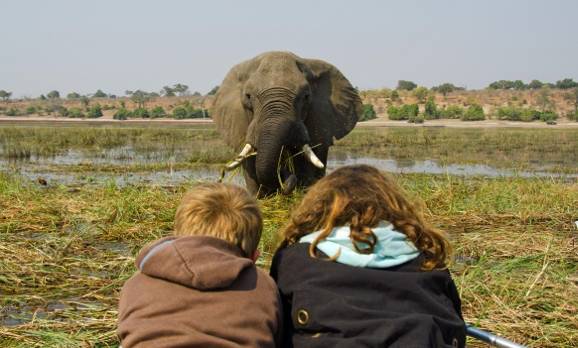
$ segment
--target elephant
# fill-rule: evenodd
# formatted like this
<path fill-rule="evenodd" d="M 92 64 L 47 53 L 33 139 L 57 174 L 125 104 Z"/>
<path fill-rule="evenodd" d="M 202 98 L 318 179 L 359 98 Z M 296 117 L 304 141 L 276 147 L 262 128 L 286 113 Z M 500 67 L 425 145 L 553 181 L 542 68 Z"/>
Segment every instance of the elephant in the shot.
<path fill-rule="evenodd" d="M 260 198 L 279 191 L 287 195 L 297 186 L 306 187 L 325 175 L 329 147 L 333 145 L 334 140 L 344 137 L 355 127 L 362 110 L 362 103 L 357 91 L 336 67 L 322 60 L 302 58 L 292 53 L 272 51 L 264 53 L 234 66 L 228 73 L 216 93 L 211 114 L 219 132 L 227 144 L 240 154 L 226 166 L 226 171 L 242 166 L 247 189 Z"/>

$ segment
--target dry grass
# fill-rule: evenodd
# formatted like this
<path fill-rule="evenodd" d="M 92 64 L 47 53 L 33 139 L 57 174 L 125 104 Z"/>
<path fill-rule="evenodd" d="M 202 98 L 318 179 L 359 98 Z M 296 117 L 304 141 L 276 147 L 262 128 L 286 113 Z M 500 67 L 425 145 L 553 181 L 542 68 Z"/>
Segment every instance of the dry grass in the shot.
<path fill-rule="evenodd" d="M 175 206 L 190 184 L 185 184 L 172 190 L 151 186 L 131 187 L 101 186 L 87 187 L 79 191 L 63 187 L 41 188 L 21 181 L 17 178 L 0 174 L 0 277 L 1 309 L 0 346 L 13 347 L 80 346 L 116 346 L 115 328 L 117 299 L 122 283 L 134 272 L 133 257 L 144 244 L 171 232 Z M 472 323 L 533 347 L 570 347 L 578 343 L 578 322 L 576 316 L 578 305 L 578 255 L 576 241 L 578 235 L 572 221 L 578 217 L 578 184 L 548 179 L 471 179 L 443 176 L 419 175 L 401 175 L 397 178 L 411 195 L 421 198 L 431 222 L 449 232 L 455 246 L 456 258 L 452 271 L 462 296 L 465 319 Z M 289 208 L 302 195 L 298 193 L 289 197 L 275 197 L 261 201 L 266 223 L 261 248 L 263 256 L 258 264 L 267 268 L 276 242 L 276 232 L 287 218 Z"/>

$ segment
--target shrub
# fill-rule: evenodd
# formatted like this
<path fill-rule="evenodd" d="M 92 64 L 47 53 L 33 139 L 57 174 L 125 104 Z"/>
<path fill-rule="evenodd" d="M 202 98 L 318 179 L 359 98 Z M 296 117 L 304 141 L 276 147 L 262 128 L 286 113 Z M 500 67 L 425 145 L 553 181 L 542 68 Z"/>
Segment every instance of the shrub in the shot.
<path fill-rule="evenodd" d="M 132 111 L 132 117 L 137 118 L 149 118 L 150 116 L 148 111 L 146 108 L 140 107 L 141 108 L 137 108 Z"/>
<path fill-rule="evenodd" d="M 566 115 L 569 120 L 578 121 L 578 110 L 574 110 L 576 111 L 570 112 Z"/>
<path fill-rule="evenodd" d="M 484 120 L 485 118 L 484 112 L 482 107 L 478 104 L 473 104 L 468 107 L 468 108 L 465 113 L 461 116 L 461 120 L 464 121 L 471 121 Z"/>
<path fill-rule="evenodd" d="M 413 91 L 414 96 L 417 98 L 420 103 L 422 103 L 426 100 L 427 96 L 428 98 L 429 90 L 425 87 L 420 86 L 420 87 L 415 88 Z"/>
<path fill-rule="evenodd" d="M 558 115 L 553 111 L 545 111 L 541 113 L 540 114 L 540 120 L 550 124 L 552 124 L 548 122 L 552 122 L 555 121 L 558 117 Z"/>
<path fill-rule="evenodd" d="M 516 121 L 520 120 L 521 110 L 515 107 L 508 106 L 506 107 L 502 107 L 498 108 L 496 112 L 496 116 L 501 120 L 505 120 Z"/>
<path fill-rule="evenodd" d="M 172 112 L 174 118 L 177 119 L 184 119 L 188 118 L 187 115 L 188 115 L 187 110 L 185 107 L 182 106 L 178 106 L 174 108 Z"/>
<path fill-rule="evenodd" d="M 425 105 L 424 115 L 425 119 L 437 119 L 440 117 L 440 113 L 438 110 L 433 97 L 429 97 Z"/>
<path fill-rule="evenodd" d="M 97 104 L 90 107 L 87 113 L 88 118 L 98 118 L 103 116 L 101 105 Z"/>
<path fill-rule="evenodd" d="M 5 115 L 8 116 L 18 116 L 19 114 L 19 110 L 13 107 L 6 110 Z"/>
<path fill-rule="evenodd" d="M 443 109 L 439 110 L 439 118 L 455 119 L 459 119 L 464 114 L 464 110 L 461 106 L 457 105 L 449 105 Z"/>
<path fill-rule="evenodd" d="M 407 120 L 418 115 L 419 111 L 419 108 L 417 104 L 405 104 L 398 108 L 394 106 L 390 106 L 388 110 L 389 120 Z"/>
<path fill-rule="evenodd" d="M 363 105 L 362 114 L 359 120 L 360 122 L 365 121 L 371 120 L 377 118 L 376 113 L 372 104 L 365 104 Z"/>
<path fill-rule="evenodd" d="M 27 115 L 36 114 L 37 112 L 37 108 L 34 106 L 28 106 L 26 109 L 25 114 Z"/>
<path fill-rule="evenodd" d="M 124 120 L 128 119 L 131 115 L 131 112 L 126 109 L 127 108 L 122 107 L 121 108 L 117 110 L 115 114 L 113 115 L 113 119 L 118 120 Z"/>
<path fill-rule="evenodd" d="M 68 116 L 72 118 L 81 118 L 85 117 L 84 113 L 83 112 L 80 108 L 70 108 L 68 111 Z"/>
<path fill-rule="evenodd" d="M 151 110 L 150 115 L 151 118 L 158 118 L 166 116 L 166 113 L 164 109 L 160 106 L 156 106 Z"/>
<path fill-rule="evenodd" d="M 69 115 L 69 111 L 66 107 L 62 106 L 60 106 L 55 110 L 59 116 L 63 117 L 67 117 Z"/>
<path fill-rule="evenodd" d="M 206 112 L 206 110 L 201 109 L 197 109 L 193 108 L 188 102 L 180 106 L 178 106 L 174 108 L 172 113 L 174 118 L 178 119 L 201 118 L 205 116 Z"/>
<path fill-rule="evenodd" d="M 538 110 L 532 109 L 523 109 L 520 115 L 520 120 L 524 122 L 529 122 L 540 119 L 540 114 L 541 114 Z"/>

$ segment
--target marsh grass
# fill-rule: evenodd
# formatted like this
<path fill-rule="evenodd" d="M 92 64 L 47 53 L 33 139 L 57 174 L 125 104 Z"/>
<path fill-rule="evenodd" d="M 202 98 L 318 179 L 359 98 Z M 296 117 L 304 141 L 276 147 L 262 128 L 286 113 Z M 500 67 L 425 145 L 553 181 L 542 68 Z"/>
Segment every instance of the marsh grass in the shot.
<path fill-rule="evenodd" d="M 355 151 L 359 155 L 368 155 L 383 158 L 418 160 L 434 159 L 442 164 L 483 164 L 498 168 L 521 169 L 528 169 L 544 167 L 560 169 L 570 173 L 578 173 L 578 129 L 510 129 L 506 128 L 488 129 L 415 128 L 358 128 L 350 135 L 337 142 L 334 149 Z"/>
<path fill-rule="evenodd" d="M 119 291 L 124 281 L 134 273 L 134 256 L 143 245 L 171 232 L 175 208 L 183 194 L 193 183 L 188 183 L 168 190 L 157 186 L 133 186 L 119 187 L 109 184 L 72 191 L 65 186 L 39 187 L 12 176 L 0 173 L 0 294 L 0 346 L 13 347 L 80 346 L 117 346 L 115 331 Z M 397 179 L 414 199 L 420 199 L 426 214 L 433 224 L 448 232 L 454 244 L 456 259 L 451 269 L 462 297 L 464 314 L 467 321 L 533 347 L 570 347 L 578 340 L 578 323 L 576 316 L 578 305 L 578 255 L 576 242 L 578 234 L 572 222 L 578 218 L 578 184 L 549 179 L 532 179 L 512 178 L 490 179 L 424 175 L 396 175 Z M 302 196 L 301 191 L 289 196 L 276 196 L 260 201 L 266 223 L 260 247 L 262 255 L 258 265 L 267 268 L 278 241 L 277 232 L 288 218 L 290 209 Z"/>
<path fill-rule="evenodd" d="M 544 170 L 567 174 L 578 174 L 578 129 L 462 129 L 440 128 L 360 128 L 336 143 L 330 152 L 337 153 L 349 153 L 359 157 L 365 156 L 403 161 L 435 160 L 442 165 L 459 164 L 480 164 L 503 169 L 526 170 Z M 125 169 L 156 170 L 154 163 L 162 166 L 169 162 L 184 169 L 189 164 L 225 164 L 237 155 L 223 143 L 213 126 L 201 126 L 159 127 L 141 127 L 137 128 L 117 127 L 26 127 L 0 126 L 0 160 L 28 161 L 67 155 L 73 150 L 84 157 L 80 166 L 61 167 L 68 171 L 98 171 L 100 166 L 107 167 L 117 166 L 117 171 Z"/>

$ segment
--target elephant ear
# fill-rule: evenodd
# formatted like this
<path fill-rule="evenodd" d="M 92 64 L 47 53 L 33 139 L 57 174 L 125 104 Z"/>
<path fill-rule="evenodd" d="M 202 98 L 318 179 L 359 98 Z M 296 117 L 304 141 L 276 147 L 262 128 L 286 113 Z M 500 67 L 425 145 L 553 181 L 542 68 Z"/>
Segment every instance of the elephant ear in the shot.
<path fill-rule="evenodd" d="M 249 72 L 253 65 L 252 61 L 246 61 L 233 67 L 226 76 L 219 88 L 216 94 L 214 103 L 212 107 L 211 114 L 219 132 L 224 138 L 225 142 L 230 146 L 237 150 L 242 146 L 245 140 L 245 135 L 251 120 L 251 115 L 244 107 L 242 103 L 242 96 L 244 85 L 249 76 Z"/>
<path fill-rule="evenodd" d="M 322 143 L 328 145 L 333 145 L 333 139 L 340 139 L 349 133 L 355 126 L 362 111 L 362 103 L 358 93 L 340 71 L 332 65 L 321 60 L 309 59 L 303 59 L 302 61 L 305 67 L 304 71 L 310 83 L 312 90 L 311 108 L 308 116 L 306 122 L 312 145 Z"/>

